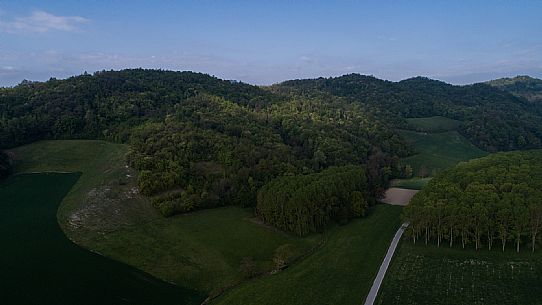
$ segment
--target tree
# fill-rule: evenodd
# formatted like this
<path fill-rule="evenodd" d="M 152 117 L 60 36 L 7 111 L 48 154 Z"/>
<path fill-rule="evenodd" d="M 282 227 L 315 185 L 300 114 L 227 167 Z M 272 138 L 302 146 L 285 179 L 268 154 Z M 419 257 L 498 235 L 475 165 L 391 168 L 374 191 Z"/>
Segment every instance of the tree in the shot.
<path fill-rule="evenodd" d="M 505 250 L 506 243 L 509 238 L 511 222 L 512 218 L 512 207 L 510 201 L 506 199 L 500 199 L 499 206 L 496 213 L 496 223 L 499 239 L 500 237 L 502 248 L 503 253 Z"/>
<path fill-rule="evenodd" d="M 364 198 L 362 192 L 358 191 L 353 191 L 352 194 L 351 203 L 352 201 L 352 213 L 354 217 L 360 217 L 365 216 L 365 211 L 368 207 L 368 203 L 367 202 Z"/>
<path fill-rule="evenodd" d="M 515 238 L 516 246 L 516 250 L 519 254 L 520 249 L 521 237 L 524 233 L 528 226 L 529 222 L 529 211 L 522 202 L 518 200 L 514 206 L 512 210 L 512 230 L 514 234 Z M 516 199 L 517 201 L 517 196 Z"/>
<path fill-rule="evenodd" d="M 534 196 L 533 201 L 529 203 L 530 225 L 530 231 L 532 248 L 532 252 L 534 252 L 536 243 L 537 237 L 542 225 L 542 197 L 539 192 L 538 196 Z"/>
<path fill-rule="evenodd" d="M 275 264 L 275 269 L 278 270 L 284 269 L 291 261 L 291 259 L 295 257 L 295 249 L 293 245 L 289 244 L 284 244 L 280 246 L 275 250 L 275 254 L 273 260 Z"/>

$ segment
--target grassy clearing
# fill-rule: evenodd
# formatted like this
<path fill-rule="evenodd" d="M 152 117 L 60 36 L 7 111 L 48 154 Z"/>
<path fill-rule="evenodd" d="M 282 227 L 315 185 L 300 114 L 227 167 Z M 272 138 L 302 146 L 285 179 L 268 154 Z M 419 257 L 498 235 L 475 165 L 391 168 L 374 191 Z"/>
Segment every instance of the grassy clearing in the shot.
<path fill-rule="evenodd" d="M 54 173 L 15 175 L 0 185 L 0 242 L 2 249 L 0 256 L 2 271 L 0 275 L 0 304 L 90 304 L 116 305 L 121 304 L 198 304 L 206 297 L 199 293 L 163 282 L 133 268 L 84 250 L 68 240 L 58 225 L 56 217 L 58 205 L 80 177 L 79 173 L 64 174 Z"/>
<path fill-rule="evenodd" d="M 132 169 L 125 167 L 125 157 L 129 146 L 101 141 L 87 140 L 61 140 L 59 141 L 42 141 L 16 148 L 10 151 L 15 155 L 15 173 L 22 173 L 52 171 L 75 172 L 81 172 L 82 176 L 63 200 L 58 210 L 58 219 L 62 228 L 71 239 L 86 246 L 88 236 L 114 230 L 124 226 L 159 218 L 159 214 L 150 206 L 145 198 L 137 196 L 135 187 L 136 183 L 136 174 Z"/>
<path fill-rule="evenodd" d="M 433 133 L 457 130 L 462 122 L 457 120 L 450 119 L 445 117 L 437 116 L 432 117 L 420 118 L 408 118 L 407 121 L 409 125 L 409 129 L 421 132 L 428 132 Z"/>
<path fill-rule="evenodd" d="M 429 133 L 401 130 L 399 132 L 405 139 L 413 144 L 418 154 L 403 159 L 404 163 L 409 164 L 413 167 L 414 175 L 420 177 L 434 176 L 443 170 L 454 166 L 459 162 L 481 157 L 487 155 L 487 153 L 479 149 L 462 136 L 456 131 L 450 131 L 439 133 Z"/>
<path fill-rule="evenodd" d="M 401 208 L 396 206 L 377 205 L 366 218 L 355 220 L 344 226 L 331 228 L 326 233 L 326 244 L 316 252 L 302 261 L 288 269 L 275 275 L 253 280 L 234 289 L 212 303 L 215 304 L 238 304 L 246 305 L 255 304 L 259 305 L 274 304 L 280 305 L 285 304 L 307 305 L 322 304 L 338 304 L 345 305 L 362 303 L 367 295 L 391 240 L 400 223 L 400 216 Z"/>
<path fill-rule="evenodd" d="M 409 189 L 417 190 L 421 190 L 432 178 L 428 177 L 429 178 L 422 178 L 400 179 L 396 179 L 391 182 L 391 186 L 394 187 Z"/>
<path fill-rule="evenodd" d="M 526 251 L 518 254 L 513 251 L 512 247 L 505 252 L 483 250 L 438 248 L 433 245 L 426 247 L 420 243 L 416 245 L 405 239 L 400 246 L 384 280 L 376 304 L 389 305 L 422 304 L 439 304 L 448 305 L 467 304 L 471 305 L 494 304 L 542 304 L 542 256 L 538 253 L 533 254 Z"/>
<path fill-rule="evenodd" d="M 249 257 L 253 259 L 259 271 L 269 271 L 273 266 L 273 254 L 280 245 L 291 244 L 294 248 L 296 253 L 301 254 L 318 244 L 321 235 L 313 235 L 302 239 L 279 232 L 256 223 L 250 211 L 236 207 L 227 207 L 200 211 L 183 215 L 160 219 L 98 237 L 95 243 L 99 251 L 140 268 L 145 271 L 175 283 L 209 293 L 218 288 L 227 286 L 242 280 L 243 275 L 239 268 L 243 258 Z"/>
<path fill-rule="evenodd" d="M 136 267 L 181 286 L 207 293 L 240 280 L 239 262 L 246 257 L 253 257 L 257 269 L 266 270 L 270 268 L 275 249 L 284 244 L 292 244 L 299 255 L 318 244 L 321 235 L 314 235 L 304 239 L 298 239 L 266 227 L 253 221 L 250 211 L 235 207 L 202 211 L 164 219 L 151 205 L 148 199 L 138 194 L 136 186 L 137 173 L 125 165 L 124 157 L 128 149 L 126 145 L 115 144 L 101 141 L 70 140 L 65 141 L 43 141 L 16 148 L 11 151 L 16 157 L 15 169 L 17 173 L 51 171 L 83 172 L 81 177 L 63 200 L 57 215 L 62 228 L 70 238 L 80 245 Z"/>

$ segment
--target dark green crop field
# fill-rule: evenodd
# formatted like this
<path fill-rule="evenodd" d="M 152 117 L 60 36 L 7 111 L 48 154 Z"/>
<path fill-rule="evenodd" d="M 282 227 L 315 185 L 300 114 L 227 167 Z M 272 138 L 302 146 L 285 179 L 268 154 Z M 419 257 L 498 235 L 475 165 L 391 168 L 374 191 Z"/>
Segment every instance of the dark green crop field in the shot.
<path fill-rule="evenodd" d="M 433 245 L 426 246 L 422 243 L 414 244 L 408 240 L 403 240 L 387 273 L 380 291 L 376 304 L 381 305 L 428 305 L 432 304 L 451 305 L 484 305 L 488 304 L 515 305 L 528 305 L 542 304 L 542 258 L 539 253 L 533 253 L 525 251 L 518 254 L 512 248 L 505 252 L 481 250 L 440 247 Z"/>
<path fill-rule="evenodd" d="M 0 274 L 0 304 L 6 305 L 17 304 L 52 304 L 56 305 L 89 304 L 111 305 L 126 304 L 199 304 L 205 296 L 156 279 L 136 269 L 78 247 L 65 237 L 58 224 L 56 216 L 59 204 L 79 178 L 80 174 L 70 174 L 46 173 L 17 175 L 0 184 L 0 239 L 1 246 L 0 257 L 2 268 Z"/>

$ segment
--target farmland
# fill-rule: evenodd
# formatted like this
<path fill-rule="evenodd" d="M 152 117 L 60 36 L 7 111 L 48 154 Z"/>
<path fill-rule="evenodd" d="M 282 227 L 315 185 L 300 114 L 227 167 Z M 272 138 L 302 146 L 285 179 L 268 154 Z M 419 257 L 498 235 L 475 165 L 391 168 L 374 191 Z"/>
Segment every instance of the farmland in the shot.
<path fill-rule="evenodd" d="M 539 253 L 532 254 L 528 251 L 519 254 L 510 249 L 505 252 L 481 250 L 440 247 L 433 245 L 425 246 L 420 243 L 415 245 L 409 240 L 403 240 L 394 259 L 382 286 L 376 304 L 384 305 L 405 304 L 441 304 L 445 305 L 468 304 L 478 305 L 487 304 L 542 304 L 542 258 Z"/>
<path fill-rule="evenodd" d="M 259 305 L 282 304 L 342 304 L 346 305 L 362 303 L 371 287 L 374 278 L 391 240 L 400 223 L 399 215 L 402 208 L 397 206 L 377 205 L 371 211 L 369 215 L 365 218 L 355 220 L 344 226 L 337 226 L 329 229 L 325 234 L 326 241 L 323 247 L 304 260 L 280 273 L 248 282 L 232 290 L 211 304 L 246 305 L 255 304 Z"/>
<path fill-rule="evenodd" d="M 15 175 L 0 185 L 0 217 L 2 229 L 0 259 L 3 263 L 0 275 L 0 285 L 2 289 L 0 300 L 1 304 L 54 304 L 58 305 L 79 304 L 149 304 L 153 303 L 164 304 L 199 304 L 204 297 L 203 294 L 158 280 L 134 268 L 90 252 L 75 245 L 67 239 L 58 225 L 56 218 L 57 207 L 65 196 L 80 177 L 78 173 L 65 174 L 55 173 Z"/>

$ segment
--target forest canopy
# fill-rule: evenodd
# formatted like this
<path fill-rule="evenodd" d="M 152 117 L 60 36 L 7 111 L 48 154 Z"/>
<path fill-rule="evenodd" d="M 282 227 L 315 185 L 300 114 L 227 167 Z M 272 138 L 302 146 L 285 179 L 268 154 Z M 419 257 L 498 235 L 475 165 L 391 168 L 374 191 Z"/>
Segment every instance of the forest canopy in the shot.
<path fill-rule="evenodd" d="M 368 203 L 369 192 L 365 173 L 360 166 L 346 166 L 344 167 L 332 167 L 321 172 L 307 175 L 285 176 L 274 180 L 264 186 L 258 191 L 256 213 L 262 220 L 284 231 L 289 231 L 301 236 L 305 235 L 311 232 L 317 232 L 327 225 L 330 220 L 335 220 L 340 223 L 345 223 L 351 218 L 364 216 Z"/>
<path fill-rule="evenodd" d="M 397 82 L 381 80 L 374 77 L 355 74 L 350 74 L 339 77 L 298 80 L 289 81 L 273 86 L 273 91 L 288 95 L 311 96 L 333 96 L 346 98 L 352 102 L 373 107 L 399 129 L 408 125 L 404 118 L 441 116 L 464 122 L 458 131 L 480 149 L 491 152 L 542 147 L 542 103 L 533 103 L 486 84 L 477 84 L 462 86 L 456 86 L 422 77 L 416 77 Z"/>
<path fill-rule="evenodd" d="M 413 150 L 395 129 L 407 126 L 406 118 L 438 115 L 461 121 L 460 130 L 475 144 L 490 151 L 540 147 L 542 135 L 539 106 L 487 85 L 455 86 L 423 78 L 416 78 L 396 83 L 354 74 L 336 78 L 290 81 L 271 87 L 259 87 L 235 81 L 222 80 L 202 73 L 138 69 L 117 71 L 102 71 L 61 80 L 53 79 L 46 82 L 24 82 L 12 88 L 0 88 L 0 150 L 44 139 L 100 139 L 131 144 L 128 163 L 139 171 L 139 187 L 143 194 L 152 197 L 154 205 L 165 215 L 230 204 L 249 206 L 255 205 L 257 191 L 275 178 L 287 175 L 311 175 L 335 166 L 359 165 L 363 167 L 367 180 L 367 198 L 375 198 L 382 194 L 390 179 L 408 176 L 408 164 L 402 164 L 401 158 L 412 154 Z"/>
<path fill-rule="evenodd" d="M 433 178 L 425 188 L 416 195 L 405 209 L 404 218 L 410 225 L 407 232 L 415 242 L 419 239 L 423 239 L 425 243 L 436 242 L 439 246 L 444 242 L 448 242 L 450 247 L 456 243 L 466 247 L 469 243 L 477 249 L 487 246 L 490 251 L 496 243 L 504 252 L 508 242 L 514 243 L 516 251 L 520 251 L 521 244 L 529 244 L 533 252 L 539 242 L 542 225 L 542 149 L 528 151 L 500 153 L 463 163 Z"/>

